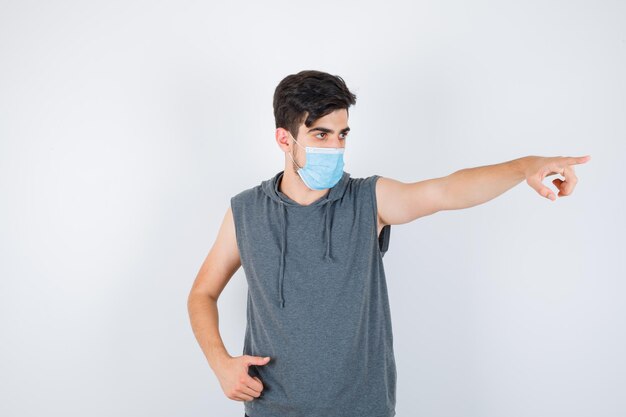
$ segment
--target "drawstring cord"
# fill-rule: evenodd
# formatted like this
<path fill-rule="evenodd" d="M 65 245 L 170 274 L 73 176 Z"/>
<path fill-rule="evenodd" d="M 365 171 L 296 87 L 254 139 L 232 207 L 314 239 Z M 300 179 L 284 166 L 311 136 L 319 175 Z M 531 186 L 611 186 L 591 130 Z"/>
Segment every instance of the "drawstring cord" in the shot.
<path fill-rule="evenodd" d="M 283 289 L 285 270 L 286 235 L 286 204 L 281 201 L 281 234 L 282 232 L 281 241 L 281 253 L 279 269 L 279 304 L 281 308 L 284 308 L 284 298 Z M 327 244 L 326 247 L 326 251 L 324 257 L 327 262 L 332 262 L 333 258 L 331 257 L 330 248 L 331 239 L 330 238 L 330 207 L 333 201 L 329 199 L 327 199 L 324 204 L 326 205 L 325 214 L 325 232 Z"/>
<path fill-rule="evenodd" d="M 326 206 L 325 214 L 326 236 L 327 242 L 325 258 L 327 262 L 331 262 L 332 258 L 330 254 L 330 206 L 333 202 L 331 200 L 327 199 L 325 204 Z"/>
<path fill-rule="evenodd" d="M 283 286 L 284 276 L 285 251 L 286 249 L 286 207 L 285 203 L 281 201 L 281 207 L 282 205 L 281 214 L 282 240 L 281 245 L 281 254 L 279 274 L 279 297 L 280 307 L 284 308 Z"/>

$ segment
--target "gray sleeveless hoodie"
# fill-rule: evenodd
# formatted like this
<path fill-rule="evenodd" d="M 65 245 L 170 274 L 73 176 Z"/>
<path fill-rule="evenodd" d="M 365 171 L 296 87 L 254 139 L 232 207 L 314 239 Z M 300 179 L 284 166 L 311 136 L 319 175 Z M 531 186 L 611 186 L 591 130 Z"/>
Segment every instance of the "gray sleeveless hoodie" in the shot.
<path fill-rule="evenodd" d="M 260 378 L 265 388 L 260 397 L 244 403 L 246 415 L 253 417 L 390 417 L 395 415 L 396 389 L 396 371 L 390 310 L 382 258 L 389 245 L 390 226 L 385 226 L 378 237 L 375 186 L 378 175 L 362 178 L 352 178 L 345 170 L 340 181 L 323 196 L 307 206 L 297 203 L 279 190 L 283 170 L 271 178 L 232 197 L 231 204 L 235 225 L 237 243 L 248 286 L 247 307 L 247 321 L 243 354 L 272 357 L 267 365 L 250 366 L 249 374 Z"/>

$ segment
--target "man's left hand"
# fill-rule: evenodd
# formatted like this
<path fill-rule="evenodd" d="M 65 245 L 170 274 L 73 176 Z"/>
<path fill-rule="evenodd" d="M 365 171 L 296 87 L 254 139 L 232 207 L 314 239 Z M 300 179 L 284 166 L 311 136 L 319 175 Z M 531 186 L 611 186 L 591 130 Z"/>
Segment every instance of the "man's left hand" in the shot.
<path fill-rule="evenodd" d="M 543 179 L 547 176 L 559 174 L 565 179 L 556 178 L 551 181 L 559 190 L 558 197 L 569 196 L 573 191 L 578 181 L 574 171 L 574 165 L 585 163 L 592 157 L 588 155 L 579 157 L 549 157 L 529 156 L 524 166 L 523 170 L 526 182 L 542 196 L 554 201 L 556 197 L 551 189 L 546 186 L 542 183 Z"/>

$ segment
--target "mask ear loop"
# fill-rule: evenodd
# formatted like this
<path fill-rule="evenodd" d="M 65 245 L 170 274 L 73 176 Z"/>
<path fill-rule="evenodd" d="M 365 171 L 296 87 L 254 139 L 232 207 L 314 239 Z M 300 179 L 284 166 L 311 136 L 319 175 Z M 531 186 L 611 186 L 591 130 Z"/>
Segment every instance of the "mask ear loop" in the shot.
<path fill-rule="evenodd" d="M 302 167 L 300 167 L 291 155 L 291 152 L 288 152 L 288 154 L 291 159 L 296 166 L 300 169 L 302 169 Z M 295 143 L 302 148 L 301 144 L 300 146 L 299 144 L 291 134 L 290 135 Z"/>
<path fill-rule="evenodd" d="M 303 146 L 299 144 L 290 132 L 290 135 L 295 143 L 300 147 L 301 147 L 301 148 L 306 150 L 306 148 L 302 147 Z"/>
<path fill-rule="evenodd" d="M 296 162 L 292 156 L 291 157 L 291 152 L 288 152 L 288 154 L 291 159 L 296 166 L 300 169 L 302 169 Z"/>

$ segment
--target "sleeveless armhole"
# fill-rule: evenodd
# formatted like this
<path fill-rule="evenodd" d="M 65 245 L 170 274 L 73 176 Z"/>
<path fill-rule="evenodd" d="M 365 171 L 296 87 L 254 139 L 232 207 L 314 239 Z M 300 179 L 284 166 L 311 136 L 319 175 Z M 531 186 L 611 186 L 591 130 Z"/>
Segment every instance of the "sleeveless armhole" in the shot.
<path fill-rule="evenodd" d="M 239 194 L 231 197 L 230 200 L 230 204 L 233 220 L 235 232 L 236 241 L 240 256 L 241 263 L 244 268 L 243 261 L 243 242 L 241 241 L 242 237 L 242 232 L 240 228 L 239 219 L 238 221 L 240 215 L 239 210 L 239 202 L 238 200 Z"/>
<path fill-rule="evenodd" d="M 379 236 L 377 236 L 379 247 L 379 251 L 380 249 L 382 258 L 388 250 L 390 238 L 391 225 L 385 225 L 382 229 Z M 377 225 L 378 217 L 378 212 L 376 200 L 376 183 L 380 176 L 378 175 L 373 175 L 370 180 L 371 186 L 371 193 L 372 202 L 374 210 L 374 224 Z M 377 227 L 375 227 L 375 233 L 377 233 Z"/>

